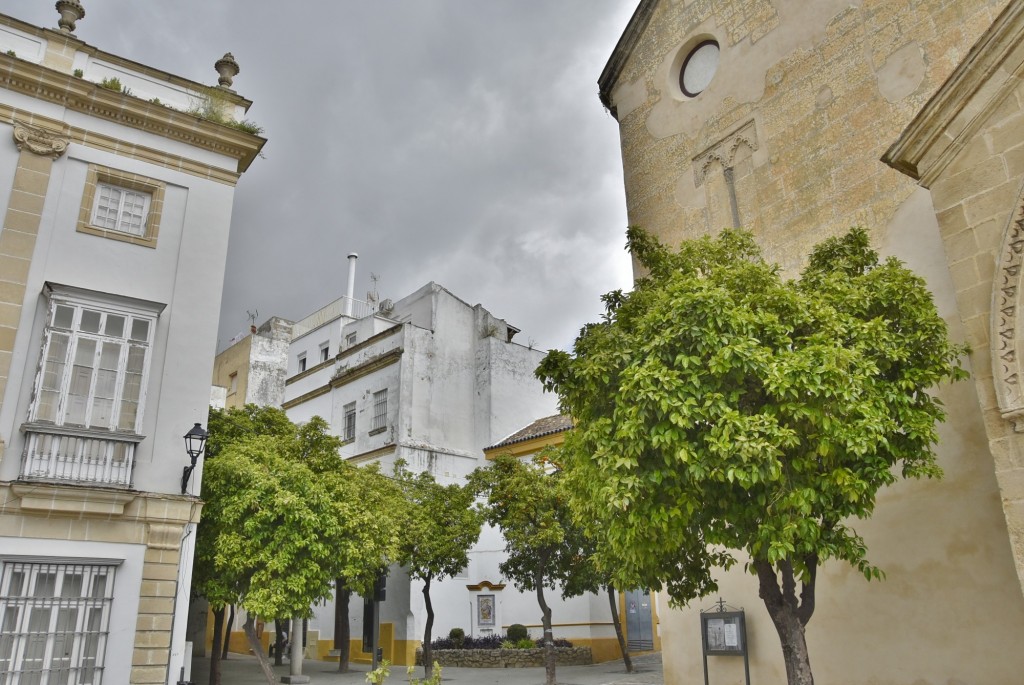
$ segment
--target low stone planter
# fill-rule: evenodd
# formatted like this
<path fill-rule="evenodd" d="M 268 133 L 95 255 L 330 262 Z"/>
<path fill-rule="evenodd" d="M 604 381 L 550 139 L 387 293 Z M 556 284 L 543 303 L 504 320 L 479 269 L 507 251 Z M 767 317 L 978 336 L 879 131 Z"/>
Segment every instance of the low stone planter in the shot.
<path fill-rule="evenodd" d="M 514 668 L 544 666 L 544 651 L 541 647 L 527 649 L 460 649 L 434 650 L 432 654 L 435 661 L 441 666 L 483 668 Z M 594 663 L 590 647 L 555 647 L 557 665 L 589 665 Z M 416 664 L 422 666 L 422 649 L 416 651 Z"/>

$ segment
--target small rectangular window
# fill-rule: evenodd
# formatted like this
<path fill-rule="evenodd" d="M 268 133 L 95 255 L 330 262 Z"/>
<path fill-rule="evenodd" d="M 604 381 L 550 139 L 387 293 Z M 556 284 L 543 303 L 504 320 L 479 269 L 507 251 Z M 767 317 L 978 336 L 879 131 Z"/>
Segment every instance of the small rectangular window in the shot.
<path fill-rule="evenodd" d="M 156 248 L 166 187 L 164 182 L 130 173 L 96 165 L 90 163 L 78 216 L 77 231 L 146 247 Z"/>
<path fill-rule="evenodd" d="M 387 389 L 373 393 L 374 405 L 374 415 L 371 430 L 385 429 L 387 420 Z"/>
<path fill-rule="evenodd" d="M 350 347 L 354 346 L 357 342 L 358 338 L 357 333 L 353 332 L 346 335 L 345 342 L 346 347 Z"/>
<path fill-rule="evenodd" d="M 97 187 L 91 220 L 92 225 L 105 229 L 117 231 L 137 236 L 144 236 L 152 195 L 148 193 L 121 187 L 106 183 L 99 183 Z"/>
<path fill-rule="evenodd" d="M 356 420 L 356 406 L 355 401 L 344 406 L 344 434 L 343 439 L 347 442 L 355 440 Z"/>
<path fill-rule="evenodd" d="M 320 362 L 327 362 L 329 358 L 329 342 L 323 342 L 320 347 Z"/>
<path fill-rule="evenodd" d="M 229 374 L 229 380 L 230 384 L 229 393 L 236 393 L 237 391 L 238 380 L 237 376 L 237 372 Z"/>
<path fill-rule="evenodd" d="M 305 354 L 300 354 L 297 359 L 298 367 L 298 373 L 301 373 L 305 371 L 307 367 L 307 360 Z"/>

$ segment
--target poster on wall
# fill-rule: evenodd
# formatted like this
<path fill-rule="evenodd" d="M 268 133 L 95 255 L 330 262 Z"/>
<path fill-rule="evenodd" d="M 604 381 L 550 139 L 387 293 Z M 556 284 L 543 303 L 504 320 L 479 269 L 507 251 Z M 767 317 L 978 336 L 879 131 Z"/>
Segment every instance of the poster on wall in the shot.
<path fill-rule="evenodd" d="M 744 615 L 742 611 L 734 612 L 721 611 L 709 613 L 701 613 L 703 646 L 705 654 L 721 656 L 741 656 L 745 654 L 745 634 Z"/>
<path fill-rule="evenodd" d="M 482 626 L 491 626 L 495 625 L 495 595 L 490 594 L 478 595 L 477 599 L 478 617 L 478 624 Z"/>

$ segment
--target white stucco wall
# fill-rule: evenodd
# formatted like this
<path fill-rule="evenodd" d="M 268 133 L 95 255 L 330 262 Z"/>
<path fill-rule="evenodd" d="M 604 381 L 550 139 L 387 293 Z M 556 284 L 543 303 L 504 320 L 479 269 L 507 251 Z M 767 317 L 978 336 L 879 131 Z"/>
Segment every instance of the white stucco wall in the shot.
<path fill-rule="evenodd" d="M 356 402 L 356 439 L 342 448 L 343 457 L 355 457 L 392 445 L 394 451 L 373 458 L 387 474 L 397 459 L 403 459 L 412 472 L 429 471 L 441 482 L 462 482 L 473 469 L 486 464 L 482 450 L 542 416 L 556 413 L 556 398 L 544 393 L 533 373 L 544 353 L 507 341 L 508 326 L 479 305 L 470 305 L 437 284 L 429 283 L 397 302 L 387 317 L 373 316 L 353 321 L 335 318 L 296 338 L 288 355 L 290 373 L 295 374 L 294 359 L 303 351 L 311 361 L 326 330 L 357 334 L 358 344 L 327 369 L 288 382 L 286 399 L 297 398 L 322 386 L 336 375 L 355 372 L 400 351 L 399 361 L 375 369 L 320 396 L 288 409 L 290 419 L 301 422 L 316 414 L 329 418 L 334 433 L 344 435 L 344 406 Z M 433 583 L 431 595 L 435 612 L 434 637 L 446 636 L 455 626 L 477 636 L 487 629 L 501 634 L 510 623 L 539 624 L 540 611 L 534 593 L 521 594 L 509 584 L 502 592 L 470 591 L 466 585 L 482 582 L 504 583 L 497 566 L 504 557 L 504 542 L 498 530 L 487 528 L 470 554 L 470 564 L 459 577 Z M 392 569 L 382 621 L 394 623 L 396 640 L 421 640 L 427 615 L 419 581 L 410 582 L 401 569 Z M 607 603 L 590 596 L 562 602 L 557 591 L 548 591 L 547 598 L 553 608 L 556 623 L 585 624 L 610 620 Z M 373 415 L 373 392 L 388 388 L 388 430 L 374 435 L 368 434 Z M 486 628 L 475 623 L 477 594 L 496 594 L 496 625 Z M 333 639 L 334 603 L 330 600 L 317 610 L 311 628 L 319 631 L 320 640 Z M 602 630 L 589 627 L 567 626 L 556 628 L 556 636 L 592 637 Z M 352 637 L 359 638 L 362 618 L 362 599 L 355 597 L 350 607 Z M 370 341 L 371 337 L 396 325 L 394 320 L 403 322 L 398 330 Z"/>

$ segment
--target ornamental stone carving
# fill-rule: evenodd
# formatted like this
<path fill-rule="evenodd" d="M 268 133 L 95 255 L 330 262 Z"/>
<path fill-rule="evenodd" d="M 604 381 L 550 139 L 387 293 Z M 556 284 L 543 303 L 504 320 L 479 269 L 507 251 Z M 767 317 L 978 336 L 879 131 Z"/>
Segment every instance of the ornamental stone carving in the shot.
<path fill-rule="evenodd" d="M 229 89 L 233 82 L 233 77 L 237 75 L 240 71 L 240 67 L 232 54 L 228 52 L 219 60 L 215 64 L 215 69 L 219 75 L 218 84 L 224 88 Z"/>
<path fill-rule="evenodd" d="M 67 149 L 69 142 L 67 138 L 42 128 L 32 126 L 23 122 L 15 121 L 13 131 L 14 142 L 19 150 L 27 150 L 37 155 L 50 157 L 55 160 L 61 156 Z"/>
<path fill-rule="evenodd" d="M 1020 298 L 1024 265 L 1024 205 L 1011 220 L 1004 234 L 997 265 L 998 270 L 994 282 L 992 321 L 992 345 L 994 382 L 999 409 L 1003 418 L 1013 422 L 1015 431 L 1024 433 L 1024 393 L 1021 386 L 1020 350 L 1018 342 L 1024 335 L 1024 331 L 1018 331 L 1020 315 Z"/>
<path fill-rule="evenodd" d="M 752 152 L 758 150 L 758 143 L 755 122 L 751 120 L 698 155 L 693 160 L 693 165 L 695 184 L 699 188 L 704 182 L 709 168 L 717 161 L 725 169 L 732 168 L 737 150 L 741 144 L 746 144 Z"/>
<path fill-rule="evenodd" d="M 55 5 L 55 9 L 60 13 L 61 17 L 57 23 L 62 32 L 72 35 L 76 27 L 76 22 L 85 17 L 85 10 L 78 0 L 58 0 Z"/>

